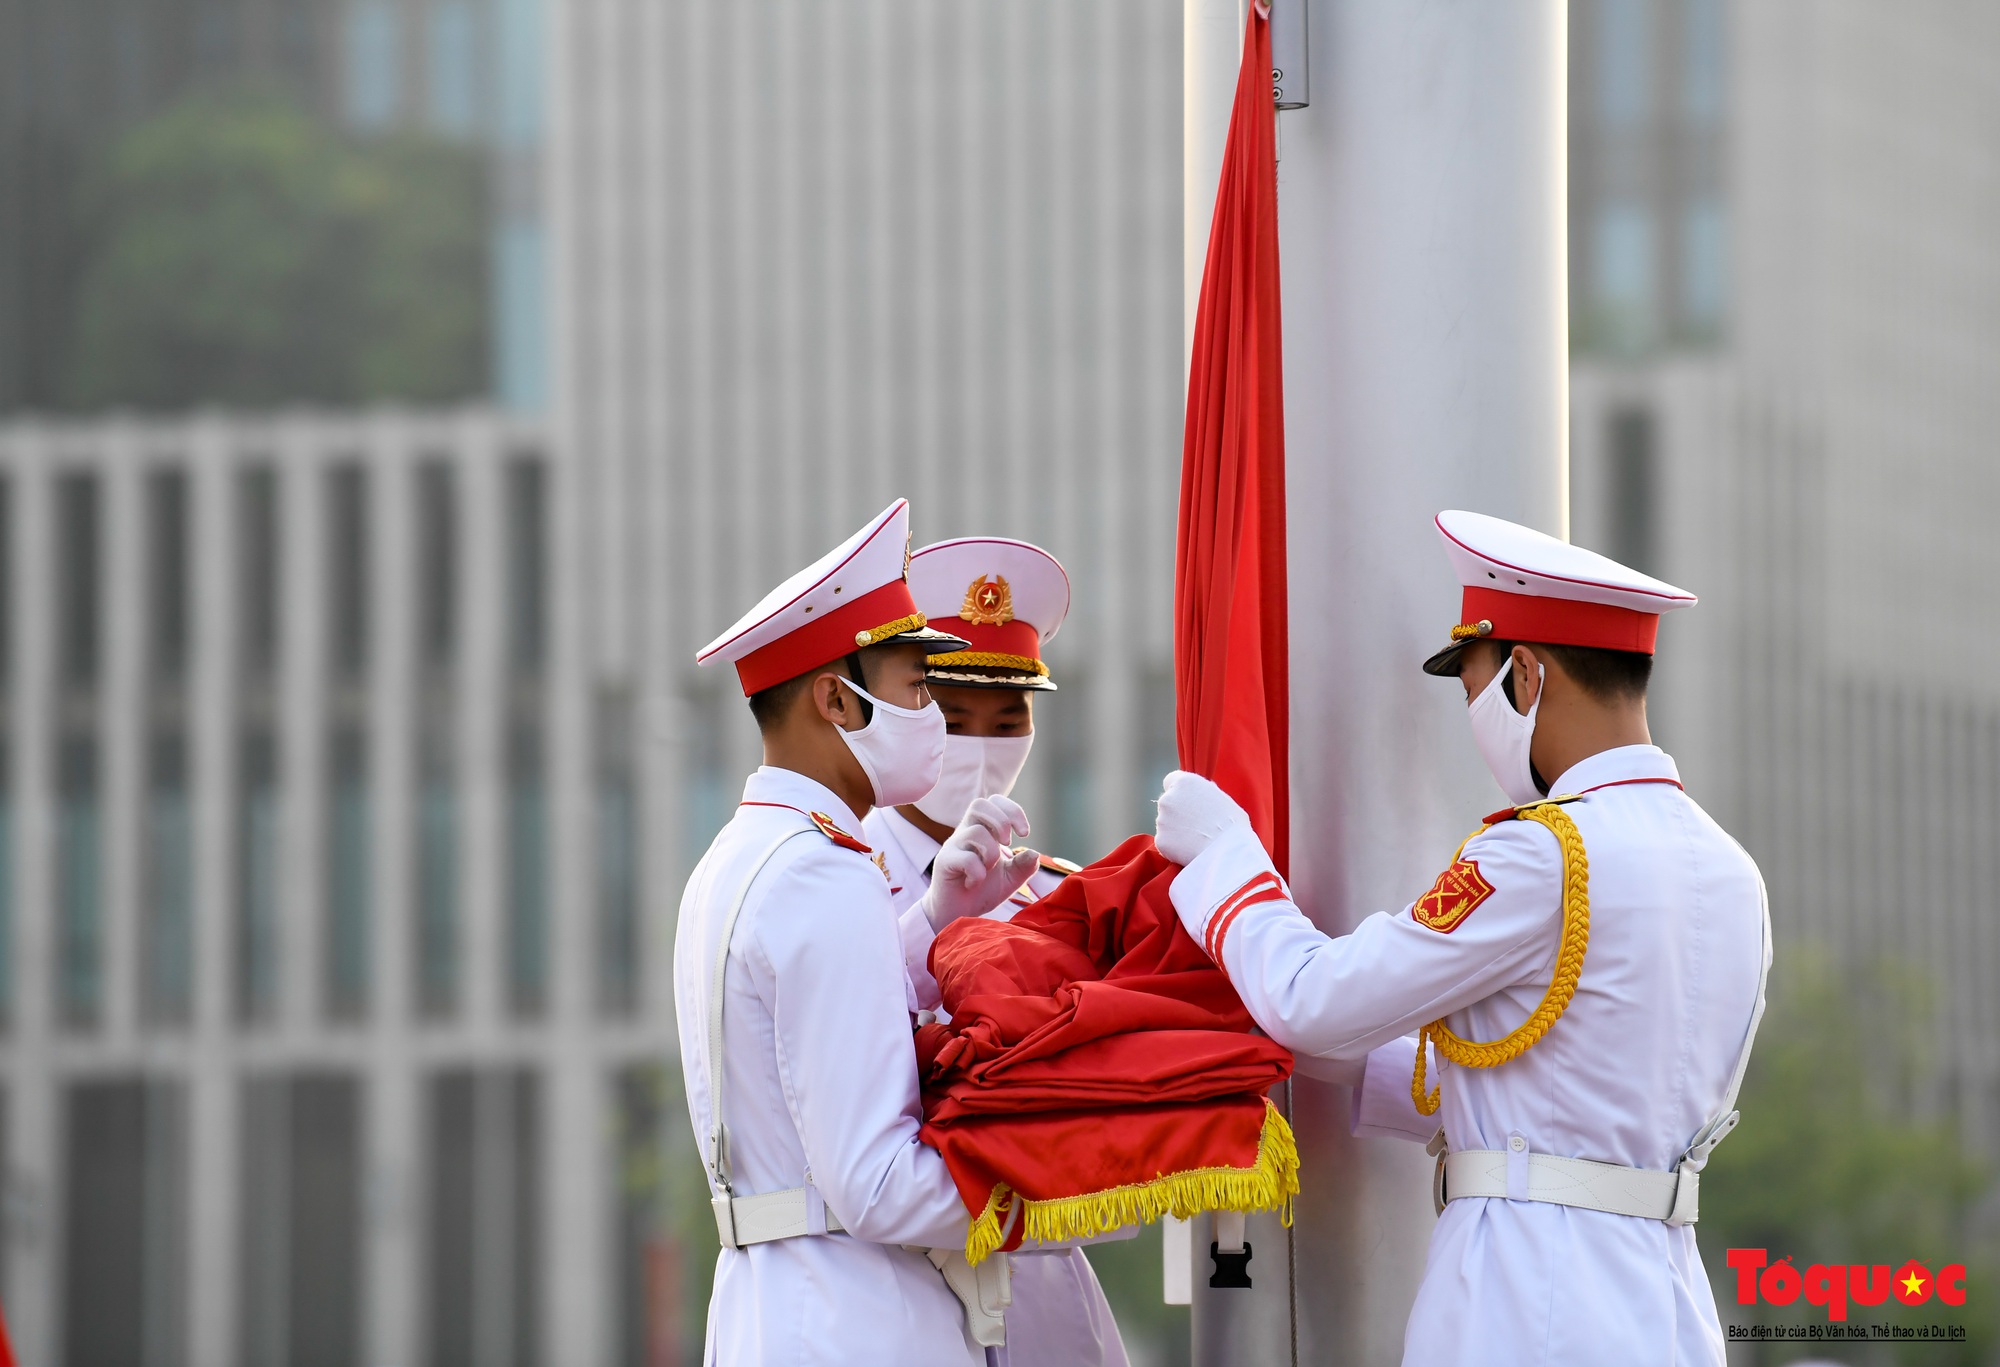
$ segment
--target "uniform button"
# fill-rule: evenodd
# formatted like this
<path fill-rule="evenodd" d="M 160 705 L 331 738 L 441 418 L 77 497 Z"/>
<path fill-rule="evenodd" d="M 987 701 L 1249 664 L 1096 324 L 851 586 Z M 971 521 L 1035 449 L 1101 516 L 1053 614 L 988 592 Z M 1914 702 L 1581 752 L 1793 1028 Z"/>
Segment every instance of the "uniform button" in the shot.
<path fill-rule="evenodd" d="M 1514 1152 L 1519 1152 L 1525 1150 L 1525 1139 L 1519 1135 L 1515 1135 L 1510 1138 L 1510 1147 Z"/>

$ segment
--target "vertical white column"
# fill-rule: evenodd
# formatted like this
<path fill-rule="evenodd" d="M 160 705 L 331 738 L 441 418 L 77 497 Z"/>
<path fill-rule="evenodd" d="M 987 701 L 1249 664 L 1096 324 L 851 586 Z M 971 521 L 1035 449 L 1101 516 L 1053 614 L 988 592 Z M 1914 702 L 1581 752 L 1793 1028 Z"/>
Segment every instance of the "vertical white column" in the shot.
<path fill-rule="evenodd" d="M 1488 5 L 1466 0 L 1419 6 L 1318 3 L 1310 11 L 1313 106 L 1282 115 L 1279 190 L 1284 289 L 1292 618 L 1314 624 L 1292 640 L 1293 886 L 1301 904 L 1328 932 L 1343 932 L 1373 910 L 1399 905 L 1426 883 L 1476 817 L 1488 789 L 1466 736 L 1457 689 L 1417 672 L 1456 614 L 1456 588 L 1427 520 L 1441 507 L 1475 508 L 1561 534 L 1566 530 L 1565 8 L 1561 0 Z M 1428 1159 L 1417 1146 L 1349 1138 L 1346 1098 L 1302 1079 L 1295 1089 L 1303 1190 L 1297 1213 L 1298 1361 L 1396 1363 L 1431 1224 Z M 1273 1221 L 1251 1221 L 1253 1292 L 1210 1291 L 1201 1258 L 1195 1276 L 1196 1363 L 1289 1361 L 1282 1233 Z M 1200 52 L 1213 39 L 1189 0 L 1189 213 L 1205 226 L 1215 176 L 1194 180 L 1195 148 L 1217 134 L 1195 77 L 1220 74 L 1221 59 Z M 1203 239 L 1189 233 L 1189 279 L 1198 280 Z"/>
<path fill-rule="evenodd" d="M 144 933 L 141 909 L 147 728 L 141 717 L 146 626 L 144 560 L 150 536 L 143 505 L 151 469 L 140 433 L 125 421 L 105 425 L 91 455 L 98 493 L 98 651 L 96 728 L 98 764 L 100 920 L 97 1037 L 114 1045 L 137 1040 Z"/>
<path fill-rule="evenodd" d="M 462 1039 L 492 1042 L 504 1028 L 506 971 L 504 927 L 505 857 L 501 694 L 505 665 L 506 548 L 504 530 L 503 446 L 489 428 L 462 456 L 458 467 L 461 535 L 458 553 L 463 612 L 458 661 L 458 780 L 461 795 L 459 1021 Z"/>
<path fill-rule="evenodd" d="M 616 666 L 593 651 L 580 605 L 591 596 L 583 589 L 593 536 L 601 529 L 585 502 L 580 462 L 545 451 L 547 554 L 546 751 L 551 823 L 549 1013 L 550 1041 L 541 1094 L 542 1149 L 543 1315 L 539 1317 L 545 1342 L 532 1352 L 533 1360 L 570 1362 L 589 1367 L 606 1360 L 604 1329 L 613 1320 L 616 1279 L 607 1267 L 610 1240 L 604 1226 L 611 1203 L 611 1183 L 605 1172 L 605 1070 L 592 1048 L 592 1023 L 596 1004 L 598 912 L 594 858 L 594 767 L 591 689 L 600 669 L 626 676 L 630 661 L 628 600 L 600 617 L 599 651 L 617 639 Z M 619 567 L 612 579 L 624 577 L 631 546 L 601 562 Z M 621 483 L 621 504 L 636 491 Z M 614 519 L 630 515 L 621 505 Z"/>
<path fill-rule="evenodd" d="M 192 428 L 187 457 L 190 534 L 187 546 L 193 636 L 187 674 L 194 834 L 193 1009 L 188 1108 L 188 1362 L 221 1364 L 232 1361 L 236 1312 L 240 1128 L 231 1027 L 232 931 L 236 906 L 231 872 L 233 799 L 237 789 L 232 641 L 238 639 L 239 576 L 234 570 L 236 470 L 226 428 L 211 419 Z"/>
<path fill-rule="evenodd" d="M 426 531 L 416 525 L 416 458 L 451 450 L 455 432 L 393 411 L 372 417 L 366 445 L 370 648 L 370 771 L 374 813 L 370 946 L 370 984 L 363 1150 L 363 1340 L 367 1363 L 392 1365 L 418 1362 L 421 1273 L 419 1201 L 421 1114 L 413 1045 L 416 1031 L 414 871 L 415 695 L 420 539 Z"/>
<path fill-rule="evenodd" d="M 310 1037 L 325 1005 L 325 862 L 328 634 L 327 468 L 324 449 L 329 434 L 318 420 L 285 425 L 278 440 L 278 559 L 280 658 L 277 692 L 278 778 L 281 829 L 279 913 L 275 947 L 276 1017 L 282 1038 L 295 1042 Z"/>
<path fill-rule="evenodd" d="M 20 1362 L 57 1362 L 61 1243 L 60 1096 L 52 1058 L 60 1006 L 56 901 L 53 689 L 56 631 L 54 558 L 57 541 L 54 492 L 44 433 L 31 424 L 16 428 L 6 467 L 13 486 L 15 617 L 11 776 L 20 816 L 16 827 L 15 1014 L 11 1027 L 8 1078 L 8 1195 L 19 1203 L 10 1213 L 5 1309 L 14 1348 Z"/>

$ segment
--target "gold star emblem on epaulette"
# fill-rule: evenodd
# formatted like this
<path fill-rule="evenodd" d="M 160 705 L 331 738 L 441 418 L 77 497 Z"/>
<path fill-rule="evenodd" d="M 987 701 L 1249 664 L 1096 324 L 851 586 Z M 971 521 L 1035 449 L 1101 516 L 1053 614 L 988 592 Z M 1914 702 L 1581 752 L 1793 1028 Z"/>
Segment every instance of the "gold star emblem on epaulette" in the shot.
<path fill-rule="evenodd" d="M 982 576 L 969 585 L 958 617 L 975 625 L 1003 625 L 1015 619 L 1009 582 L 1002 576 Z"/>

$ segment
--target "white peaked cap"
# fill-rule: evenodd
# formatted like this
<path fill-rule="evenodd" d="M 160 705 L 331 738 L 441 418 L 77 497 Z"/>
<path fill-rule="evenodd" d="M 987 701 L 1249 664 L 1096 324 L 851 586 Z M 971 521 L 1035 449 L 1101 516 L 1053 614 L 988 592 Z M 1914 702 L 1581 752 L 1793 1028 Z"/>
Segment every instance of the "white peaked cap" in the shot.
<path fill-rule="evenodd" d="M 970 642 L 964 650 L 932 656 L 927 676 L 934 682 L 965 686 L 1054 690 L 1040 649 L 1060 628 L 1071 604 L 1068 575 L 1052 554 L 1030 543 L 1005 538 L 975 537 L 936 542 L 915 552 L 910 562 L 910 585 L 919 609 L 932 621 L 944 623 Z"/>
<path fill-rule="evenodd" d="M 907 500 L 898 499 L 836 548 L 782 582 L 696 656 L 698 665 L 734 663 L 746 697 L 865 647 L 893 642 L 921 643 L 936 653 L 964 649 L 964 638 L 929 629 L 907 583 L 909 529 Z"/>
<path fill-rule="evenodd" d="M 1695 604 L 1695 595 L 1596 553 L 1501 518 L 1452 509 L 1436 515 L 1435 524 L 1462 589 L 1460 622 L 1452 628 L 1452 643 L 1426 661 L 1424 669 L 1431 674 L 1457 674 L 1459 654 L 1466 642 L 1482 638 L 1589 647 L 1646 654 L 1654 652 L 1659 615 Z"/>

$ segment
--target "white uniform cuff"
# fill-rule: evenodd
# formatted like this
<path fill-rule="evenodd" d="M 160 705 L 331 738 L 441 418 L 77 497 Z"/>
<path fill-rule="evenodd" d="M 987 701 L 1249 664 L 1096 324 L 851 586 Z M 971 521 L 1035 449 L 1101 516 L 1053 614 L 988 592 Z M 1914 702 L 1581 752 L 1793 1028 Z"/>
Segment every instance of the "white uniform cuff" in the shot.
<path fill-rule="evenodd" d="M 1418 1041 L 1415 1036 L 1403 1036 L 1378 1047 L 1367 1056 L 1362 1084 L 1354 1090 L 1352 1134 L 1365 1138 L 1397 1138 L 1426 1144 L 1436 1133 L 1440 1122 L 1436 1116 L 1424 1117 L 1417 1112 L 1410 1092 Z"/>
<path fill-rule="evenodd" d="M 1245 823 L 1222 833 L 1174 878 L 1170 888 L 1171 899 L 1188 933 L 1206 948 L 1209 921 L 1223 904 L 1261 874 L 1276 877 L 1274 866 L 1254 831 Z"/>
<path fill-rule="evenodd" d="M 920 1010 L 937 1010 L 941 1003 L 940 989 L 927 967 L 928 954 L 936 935 L 925 912 L 925 900 L 921 897 L 906 908 L 899 916 L 899 930 L 907 974 L 908 1009 L 913 1013 Z"/>

